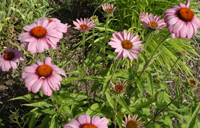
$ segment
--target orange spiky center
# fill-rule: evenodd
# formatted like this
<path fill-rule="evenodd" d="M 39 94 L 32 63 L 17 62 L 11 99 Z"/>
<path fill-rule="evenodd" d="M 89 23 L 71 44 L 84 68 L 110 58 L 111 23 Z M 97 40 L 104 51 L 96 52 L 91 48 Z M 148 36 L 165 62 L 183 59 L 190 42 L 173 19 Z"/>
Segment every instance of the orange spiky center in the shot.
<path fill-rule="evenodd" d="M 80 25 L 80 26 L 82 30 L 85 30 L 89 27 L 85 24 L 84 24 Z"/>
<path fill-rule="evenodd" d="M 182 8 L 177 12 L 179 13 L 177 13 L 179 18 L 182 20 L 187 22 L 192 20 L 194 16 L 193 10 L 192 12 L 189 8 Z"/>
<path fill-rule="evenodd" d="M 115 86 L 115 90 L 118 94 L 119 93 L 123 90 L 123 85 L 117 85 Z"/>
<path fill-rule="evenodd" d="M 127 123 L 127 128 L 137 128 L 137 122 L 133 120 L 129 120 Z"/>
<path fill-rule="evenodd" d="M 129 40 L 126 40 L 122 41 L 122 47 L 125 49 L 130 50 L 133 46 L 133 45 Z"/>
<path fill-rule="evenodd" d="M 44 76 L 42 77 L 49 78 L 47 77 L 51 76 L 52 72 L 52 68 L 48 65 L 42 65 L 37 68 L 37 73 L 40 77 Z"/>
<path fill-rule="evenodd" d="M 45 37 L 46 33 L 46 29 L 45 28 L 41 26 L 36 26 L 38 27 L 34 27 L 31 31 L 31 35 L 39 39 L 40 38 L 41 38 Z"/>
<path fill-rule="evenodd" d="M 150 22 L 150 25 L 153 27 L 157 27 L 159 25 L 155 22 Z"/>
<path fill-rule="evenodd" d="M 109 8 L 108 8 L 104 10 L 106 11 L 105 12 L 109 14 L 113 12 L 113 9 Z"/>
<path fill-rule="evenodd" d="M 6 52 L 4 56 L 3 56 L 5 60 L 12 60 L 15 56 L 16 55 L 12 52 L 7 52 L 7 54 Z"/>
<path fill-rule="evenodd" d="M 188 82 L 192 85 L 196 85 L 196 81 L 195 80 L 191 80 Z"/>
<path fill-rule="evenodd" d="M 92 124 L 86 124 L 81 128 L 98 128 Z"/>
<path fill-rule="evenodd" d="M 48 20 L 50 24 L 53 20 L 49 19 Z"/>

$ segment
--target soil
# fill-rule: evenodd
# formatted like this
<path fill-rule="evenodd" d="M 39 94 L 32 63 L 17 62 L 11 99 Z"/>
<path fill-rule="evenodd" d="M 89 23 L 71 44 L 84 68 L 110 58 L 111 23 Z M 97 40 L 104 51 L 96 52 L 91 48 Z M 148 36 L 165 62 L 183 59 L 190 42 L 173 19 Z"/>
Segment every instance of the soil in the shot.
<path fill-rule="evenodd" d="M 33 108 L 29 107 L 22 106 L 22 104 L 26 103 L 26 101 L 20 100 L 9 101 L 12 97 L 13 98 L 24 95 L 29 93 L 22 80 L 21 77 L 17 71 L 18 70 L 11 70 L 8 72 L 4 72 L 0 70 L 0 116 L 3 120 L 3 124 L 8 128 L 16 128 L 19 126 L 11 120 L 16 120 L 16 118 L 14 117 L 18 117 L 21 122 L 20 116 L 21 117 L 26 113 L 28 112 Z M 49 18 L 54 17 L 59 19 L 63 23 L 67 23 L 73 26 L 73 25 L 72 21 L 76 20 L 76 18 L 84 17 L 88 17 L 88 18 L 92 16 L 94 11 L 97 7 L 93 5 L 90 5 L 90 0 L 73 0 L 73 5 L 74 7 L 71 12 L 66 6 L 50 15 Z M 70 51 L 66 52 L 66 58 L 72 58 L 67 62 L 66 69 L 64 69 L 68 72 L 72 71 L 76 69 L 75 65 L 70 60 L 77 61 L 75 62 L 81 63 L 82 59 L 82 50 L 83 49 L 79 48 L 75 51 Z M 65 36 L 63 40 L 69 49 L 75 46 L 81 39 L 81 37 L 77 36 L 80 34 L 79 31 L 72 29 L 70 33 L 70 36 Z M 195 55 L 196 60 L 194 61 L 187 61 L 187 63 L 191 68 L 194 72 L 196 78 L 200 80 L 200 66 L 199 68 L 200 62 L 200 58 L 196 56 Z M 61 43 L 58 43 L 57 48 L 54 52 L 55 56 L 57 56 L 55 61 L 60 62 L 62 61 L 62 58 Z M 60 0 L 49 0 L 50 7 L 51 5 L 52 7 L 55 1 L 57 6 L 61 6 L 61 7 L 66 4 Z M 174 89 L 174 82 L 176 81 L 173 81 L 169 84 L 171 95 L 174 98 L 176 95 Z M 199 84 L 195 91 L 195 94 L 200 101 L 200 86 Z M 26 65 L 28 62 L 29 58 L 27 57 L 26 61 L 21 62 L 18 69 L 22 70 L 22 65 Z M 16 36 L 12 36 L 11 41 L 12 39 L 12 42 L 20 45 L 20 42 L 17 40 Z M 75 84 L 81 88 L 84 93 L 85 91 L 83 86 L 82 88 L 82 83 L 78 82 L 76 82 L 72 84 Z M 198 44 L 193 44 L 197 49 L 200 53 L 200 48 Z M 103 17 L 101 13 L 97 12 L 94 14 L 100 16 L 98 17 Z M 173 123 L 177 125 L 177 121 L 173 119 Z M 86 46 L 86 56 L 89 51 Z M 39 56 L 38 53 L 35 57 L 39 60 Z M 92 72 L 87 71 L 87 74 L 91 74 Z M 45 56 L 49 56 L 48 53 L 45 53 Z M 14 113 L 17 116 L 13 117 Z M 200 43 L 199 39 L 196 40 Z M 5 46 L 7 46 L 4 44 L 0 44 Z M 91 86 L 92 82 L 88 82 L 90 83 Z M 15 47 L 14 44 L 13 47 Z M 1 124 L 0 127 L 1 128 Z"/>

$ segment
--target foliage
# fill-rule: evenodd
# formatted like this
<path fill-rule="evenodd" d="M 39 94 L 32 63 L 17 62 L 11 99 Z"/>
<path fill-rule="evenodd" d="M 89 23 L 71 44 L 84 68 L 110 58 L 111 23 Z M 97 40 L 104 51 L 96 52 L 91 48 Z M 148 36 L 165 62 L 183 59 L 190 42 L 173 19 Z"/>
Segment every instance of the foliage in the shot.
<path fill-rule="evenodd" d="M 146 128 L 150 128 L 154 127 L 158 128 L 165 127 L 174 128 L 173 120 L 178 120 L 178 128 L 197 128 L 200 124 L 200 120 L 198 116 L 200 106 L 199 102 L 194 94 L 194 88 L 189 87 L 186 80 L 180 78 L 180 70 L 186 77 L 193 76 L 191 69 L 186 65 L 184 57 L 177 54 L 180 49 L 187 50 L 186 58 L 193 60 L 192 54 L 199 56 L 197 51 L 189 42 L 198 43 L 192 40 L 180 39 L 170 39 L 168 30 L 153 30 L 149 28 L 141 26 L 141 22 L 138 16 L 143 12 L 150 12 L 156 15 L 163 15 L 164 11 L 174 5 L 184 1 L 182 0 L 105 0 L 102 3 L 98 2 L 92 4 L 99 5 L 99 10 L 104 3 L 113 3 L 117 9 L 112 16 L 105 14 L 100 23 L 92 30 L 83 34 L 82 40 L 71 49 L 66 49 L 62 41 L 63 58 L 62 62 L 53 62 L 60 68 L 64 69 L 70 58 L 65 60 L 65 51 L 75 50 L 79 48 L 83 48 L 83 60 L 81 64 L 79 62 L 70 60 L 76 66 L 76 70 L 66 73 L 68 77 L 62 77 L 62 85 L 59 91 L 54 91 L 50 97 L 43 94 L 42 90 L 35 94 L 31 93 L 11 99 L 12 100 L 23 100 L 27 101 L 23 106 L 32 107 L 34 108 L 20 119 L 21 123 L 18 118 L 20 114 L 13 112 L 13 122 L 17 123 L 21 128 L 28 126 L 30 128 L 37 127 L 44 128 L 48 127 L 53 128 L 61 127 L 70 122 L 71 119 L 76 118 L 80 115 L 86 113 L 92 116 L 97 115 L 101 117 L 106 117 L 109 121 L 108 127 L 118 126 L 122 128 L 122 123 L 124 116 L 129 114 L 133 116 L 137 114 Z M 31 24 L 39 17 L 45 17 L 51 9 L 47 9 L 48 3 L 44 0 L 42 2 L 21 0 L 19 4 L 12 1 L 1 2 L 5 10 L 1 11 L 3 17 L 1 23 L 3 29 L 1 30 L 6 38 L 5 28 L 16 24 L 13 21 L 14 17 L 18 17 L 17 24 L 20 26 L 15 26 L 18 30 L 22 29 L 23 25 Z M 140 52 L 139 59 L 135 59 L 131 61 L 127 58 L 116 60 L 116 54 L 113 49 L 108 44 L 113 33 L 124 30 L 125 29 L 136 34 L 143 42 L 145 50 Z M 111 85 L 111 82 L 115 83 L 119 79 L 126 82 L 126 89 L 125 93 L 118 94 Z M 170 94 L 170 89 L 164 78 L 176 81 L 174 86 L 176 96 L 172 97 Z M 91 50 L 85 57 L 84 52 L 85 42 Z M 74 82 L 79 82 L 85 85 L 85 89 L 80 89 Z M 195 7 L 198 3 L 192 2 L 191 6 L 193 11 L 198 12 Z M 94 71 L 94 74 L 86 75 L 85 70 Z M 55 58 L 52 51 L 48 51 L 54 61 Z M 169 74 L 172 70 L 178 73 L 175 75 Z M 23 47 L 24 54 L 34 57 L 30 53 L 26 53 Z M 89 81 L 92 81 L 91 88 L 88 89 Z M 160 44 L 162 44 L 160 48 L 156 51 Z M 26 10 L 27 6 L 31 9 Z M 3 125 L 1 119 L 0 125 Z M 9 6 L 9 8 L 4 7 Z M 42 61 L 42 56 L 40 56 Z"/>

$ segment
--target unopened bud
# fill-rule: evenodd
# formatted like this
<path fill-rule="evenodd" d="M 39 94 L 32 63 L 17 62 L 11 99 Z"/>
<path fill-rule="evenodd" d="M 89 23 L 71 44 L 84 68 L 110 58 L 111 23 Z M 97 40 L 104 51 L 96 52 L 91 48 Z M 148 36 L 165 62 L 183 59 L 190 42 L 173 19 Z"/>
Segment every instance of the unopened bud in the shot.
<path fill-rule="evenodd" d="M 97 27 L 99 23 L 98 16 L 94 15 L 91 17 L 90 16 L 90 20 L 94 21 L 94 23 Z"/>
<path fill-rule="evenodd" d="M 181 50 L 178 51 L 178 53 L 180 56 L 184 56 L 188 53 L 186 51 L 181 49 Z"/>
<path fill-rule="evenodd" d="M 193 78 L 189 78 L 187 81 L 188 85 L 193 88 L 195 88 L 198 84 L 199 81 L 197 79 Z"/>

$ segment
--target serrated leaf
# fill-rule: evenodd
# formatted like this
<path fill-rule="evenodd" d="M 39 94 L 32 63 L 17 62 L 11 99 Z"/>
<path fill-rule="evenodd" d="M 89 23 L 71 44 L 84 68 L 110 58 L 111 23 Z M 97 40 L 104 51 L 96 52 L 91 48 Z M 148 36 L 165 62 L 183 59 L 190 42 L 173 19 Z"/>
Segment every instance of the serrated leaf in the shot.
<path fill-rule="evenodd" d="M 124 100 L 124 99 L 119 96 L 118 99 L 118 103 L 123 106 L 130 115 L 133 116 L 133 115 L 130 109 L 129 108 L 129 107 Z"/>
<path fill-rule="evenodd" d="M 108 92 L 104 93 L 106 94 L 106 98 L 110 106 L 114 109 L 114 102 L 109 93 Z"/>
<path fill-rule="evenodd" d="M 37 96 L 36 95 L 31 93 L 32 94 L 28 94 L 14 98 L 10 99 L 11 100 L 23 100 L 30 101 L 35 98 L 37 98 Z"/>
<path fill-rule="evenodd" d="M 47 101 L 38 101 L 33 103 L 27 104 L 22 104 L 26 106 L 37 107 L 53 107 L 53 104 L 51 102 Z"/>
<path fill-rule="evenodd" d="M 100 107 L 98 103 L 96 103 L 92 104 L 87 110 L 86 113 L 92 116 L 99 112 L 100 111 Z"/>

